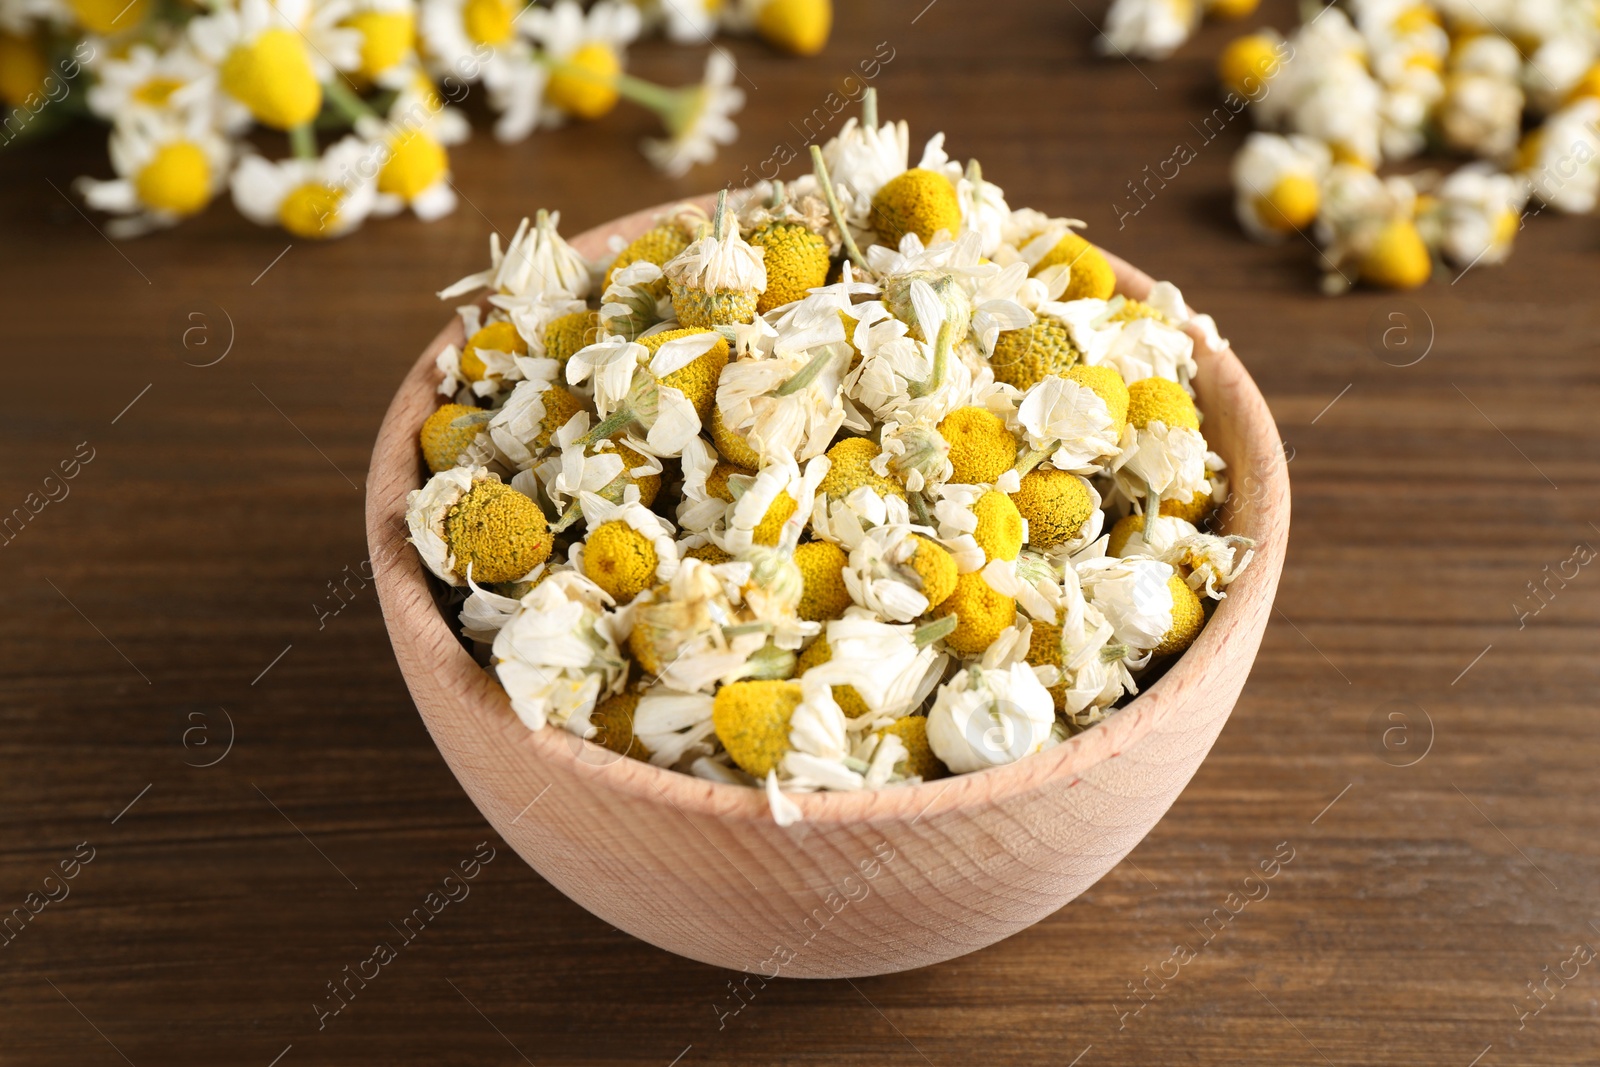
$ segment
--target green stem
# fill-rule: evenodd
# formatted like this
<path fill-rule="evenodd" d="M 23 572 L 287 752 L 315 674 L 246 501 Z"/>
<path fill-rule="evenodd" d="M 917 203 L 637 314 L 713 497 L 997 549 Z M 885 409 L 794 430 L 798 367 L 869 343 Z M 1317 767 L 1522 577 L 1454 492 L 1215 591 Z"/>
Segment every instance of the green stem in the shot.
<path fill-rule="evenodd" d="M 637 421 L 637 416 L 626 406 L 618 409 L 595 426 L 575 443 L 585 448 L 598 441 L 606 438 Z"/>
<path fill-rule="evenodd" d="M 558 521 L 550 526 L 550 532 L 554 534 L 562 532 L 573 525 L 582 515 L 580 503 L 574 502 L 567 509 Z"/>
<path fill-rule="evenodd" d="M 769 206 L 770 210 L 776 210 L 783 206 L 785 197 L 785 187 L 782 180 L 774 180 L 772 184 L 773 186 L 773 194 Z"/>
<path fill-rule="evenodd" d="M 925 397 L 936 393 L 944 382 L 951 353 L 953 328 L 947 319 L 941 326 L 936 340 L 932 366 L 929 378 L 923 382 L 908 384 L 908 391 L 912 397 Z"/>
<path fill-rule="evenodd" d="M 1037 467 L 1054 449 L 1054 441 L 1050 448 L 1032 449 L 1018 457 L 1014 470 L 1021 476 L 1025 476 Z"/>
<path fill-rule="evenodd" d="M 719 241 L 723 240 L 727 211 L 727 189 L 719 191 L 712 222 L 712 234 Z"/>
<path fill-rule="evenodd" d="M 310 122 L 292 128 L 288 131 L 292 151 L 295 158 L 301 160 L 316 160 L 319 156 L 314 130 Z"/>
<path fill-rule="evenodd" d="M 381 119 L 380 115 L 339 79 L 335 78 L 323 84 L 323 89 L 328 101 L 348 120 L 353 124 L 363 119 Z"/>
<path fill-rule="evenodd" d="M 812 144 L 810 150 L 815 173 L 831 215 L 840 232 L 842 245 L 851 262 L 864 271 L 868 270 L 865 259 L 852 237 L 827 170 L 820 146 Z"/>
<path fill-rule="evenodd" d="M 826 345 L 799 371 L 774 391 L 775 396 L 789 396 L 809 386 L 836 355 L 834 344 Z"/>
<path fill-rule="evenodd" d="M 934 524 L 924 496 L 919 490 L 908 493 L 908 503 L 913 514 L 919 525 L 930 527 Z"/>
<path fill-rule="evenodd" d="M 916 629 L 913 636 L 915 644 L 920 648 L 924 647 L 950 634 L 957 628 L 959 621 L 956 613 L 951 613 Z"/>
<path fill-rule="evenodd" d="M 878 126 L 878 115 L 876 91 L 874 87 L 868 87 L 864 93 L 862 105 L 862 126 L 875 130 Z"/>
<path fill-rule="evenodd" d="M 609 82 L 621 96 L 666 115 L 674 114 L 681 109 L 681 91 L 665 88 L 628 74 L 623 73 L 616 76 Z M 563 73 L 571 73 L 590 80 L 603 81 L 607 80 L 588 71 L 566 64 L 560 64 Z"/>

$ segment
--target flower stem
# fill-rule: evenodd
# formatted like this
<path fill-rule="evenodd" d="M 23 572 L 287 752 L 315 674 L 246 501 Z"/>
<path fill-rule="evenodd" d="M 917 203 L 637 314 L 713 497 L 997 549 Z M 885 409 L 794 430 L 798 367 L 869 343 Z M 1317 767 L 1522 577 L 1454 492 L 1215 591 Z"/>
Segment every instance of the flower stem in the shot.
<path fill-rule="evenodd" d="M 924 647 L 950 634 L 957 628 L 959 621 L 955 612 L 915 629 L 913 639 L 918 648 Z"/>
<path fill-rule="evenodd" d="M 864 127 L 874 130 L 878 129 L 878 115 L 876 91 L 874 87 L 868 87 L 863 95 L 861 123 Z"/>
<path fill-rule="evenodd" d="M 289 129 L 289 138 L 294 158 L 301 160 L 317 160 L 318 152 L 315 133 L 310 122 Z"/>
<path fill-rule="evenodd" d="M 944 383 L 951 354 L 953 328 L 951 323 L 947 320 L 942 323 L 936 339 L 932 365 L 929 378 L 922 382 L 908 384 L 908 391 L 912 397 L 925 397 L 936 393 Z"/>
<path fill-rule="evenodd" d="M 382 119 L 376 112 L 352 90 L 337 77 L 323 84 L 323 88 L 325 95 L 334 108 L 353 124 L 364 119 Z"/>
<path fill-rule="evenodd" d="M 725 189 L 719 191 L 712 221 L 712 234 L 719 241 L 723 240 L 727 211 L 727 190 Z"/>
<path fill-rule="evenodd" d="M 818 351 L 802 369 L 786 381 L 773 392 L 775 396 L 789 396 L 805 388 L 812 383 L 826 366 L 837 354 L 834 344 L 830 343 Z"/>
<path fill-rule="evenodd" d="M 814 171 L 835 224 L 839 228 L 842 245 L 851 262 L 863 271 L 870 273 L 864 257 L 854 241 L 827 170 L 820 146 L 813 144 L 810 148 Z"/>
<path fill-rule="evenodd" d="M 574 443 L 585 448 L 598 441 L 606 438 L 637 421 L 637 417 L 630 408 L 621 407 L 599 423 Z"/>
<path fill-rule="evenodd" d="M 574 524 L 582 515 L 581 505 L 577 502 L 573 502 L 559 519 L 550 526 L 550 532 L 554 534 L 562 532 Z"/>
<path fill-rule="evenodd" d="M 919 525 L 932 528 L 933 521 L 924 496 L 920 491 L 913 491 L 908 493 L 908 504 Z"/>
<path fill-rule="evenodd" d="M 1033 470 L 1053 451 L 1054 441 L 1051 446 L 1046 448 L 1032 449 L 1020 456 L 1014 468 L 1019 476 L 1025 476 Z"/>

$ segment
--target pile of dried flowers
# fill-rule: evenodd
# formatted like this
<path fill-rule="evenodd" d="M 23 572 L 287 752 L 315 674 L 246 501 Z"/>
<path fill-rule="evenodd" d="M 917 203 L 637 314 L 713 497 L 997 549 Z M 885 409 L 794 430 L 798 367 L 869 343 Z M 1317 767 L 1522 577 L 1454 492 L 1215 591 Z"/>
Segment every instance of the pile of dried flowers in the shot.
<path fill-rule="evenodd" d="M 161 4 L 151 0 L 0 0 L 0 113 L 7 141 L 51 125 L 80 101 L 113 126 L 108 150 L 115 180 L 80 179 L 77 187 L 89 205 L 116 216 L 107 229 L 115 236 L 129 236 L 191 218 L 227 188 L 242 215 L 302 238 L 341 237 L 369 218 L 410 210 L 427 221 L 451 212 L 457 201 L 447 148 L 469 136 L 469 123 L 456 105 L 480 91 L 497 116 L 495 136 L 512 142 L 541 127 L 602 118 L 624 98 L 659 113 L 665 136 L 643 142 L 653 164 L 674 177 L 709 159 L 738 134 L 730 116 L 744 104 L 730 56 L 713 46 L 702 84 L 670 90 L 626 73 L 626 47 L 648 30 L 687 44 L 709 43 L 718 29 L 755 33 L 786 52 L 812 55 L 825 45 L 831 26 L 832 0 L 600 0 L 586 9 L 573 0 L 545 4 L 515 0 L 200 0 Z M 289 157 L 270 161 L 249 138 L 257 130 L 283 131 L 288 137 Z M 74 95 L 73 81 L 88 72 L 88 92 Z"/>
<path fill-rule="evenodd" d="M 1110 715 L 1147 675 L 1187 649 L 1252 552 L 1248 540 L 1201 531 L 1227 492 L 1222 461 L 1208 449 L 1188 382 L 1196 367 L 1192 328 L 1220 349 L 1214 324 L 1163 282 L 1142 302 L 1116 295 L 1111 264 L 1068 220 L 1012 208 L 974 162 L 962 169 L 934 136 L 912 168 L 906 123 L 878 123 L 870 89 L 864 115 L 812 154 L 815 174 L 719 198 L 714 214 L 684 204 L 595 263 L 558 236 L 556 215 L 542 213 L 503 249 L 491 240 L 492 265 L 440 294 L 485 298 L 460 310 L 466 342 L 439 355 L 443 404 L 423 423 L 419 445 L 432 477 L 408 499 L 410 535 L 430 572 L 454 589 L 463 636 L 477 644 L 529 728 L 560 727 L 628 756 L 715 780 L 764 788 L 780 823 L 798 817 L 786 792 L 878 788 L 1006 764 L 1053 746 Z"/>
<path fill-rule="evenodd" d="M 1600 21 L 1591 0 L 1345 0 L 1302 4 L 1302 23 L 1287 38 L 1266 28 L 1234 40 L 1220 57 L 1219 76 L 1230 99 L 1249 109 L 1257 125 L 1233 163 L 1236 212 L 1247 234 L 1264 242 L 1308 234 L 1318 248 L 1327 292 L 1342 293 L 1357 283 L 1407 290 L 1426 283 L 1441 263 L 1457 273 L 1507 260 L 1531 201 L 1565 214 L 1588 214 L 1600 197 Z M 1195 20 L 1173 14 L 1193 8 L 1189 0 L 1116 0 L 1107 32 L 1125 51 L 1160 57 L 1181 43 Z M 1379 177 L 1379 166 L 1413 160 L 1425 153 L 1450 161 L 1451 169 Z"/>

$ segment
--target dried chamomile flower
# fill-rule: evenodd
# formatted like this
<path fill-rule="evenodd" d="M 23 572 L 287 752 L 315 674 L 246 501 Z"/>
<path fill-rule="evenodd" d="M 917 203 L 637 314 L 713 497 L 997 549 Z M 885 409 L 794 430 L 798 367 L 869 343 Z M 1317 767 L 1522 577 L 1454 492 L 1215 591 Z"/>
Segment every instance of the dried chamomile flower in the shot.
<path fill-rule="evenodd" d="M 645 590 L 670 579 L 676 573 L 679 562 L 671 527 L 636 500 L 613 503 L 593 493 L 583 493 L 580 498 L 584 519 L 589 531 L 575 559 L 585 575 L 619 603 L 627 604 Z"/>
<path fill-rule="evenodd" d="M 572 571 L 554 574 L 523 597 L 519 611 L 499 631 L 492 646 L 495 673 L 510 698 L 513 711 L 533 730 L 550 722 L 586 738 L 597 732 L 589 717 L 599 699 L 622 692 L 629 666 L 618 645 L 626 625 L 610 610 L 611 600 L 600 588 Z"/>
<path fill-rule="evenodd" d="M 998 336 L 990 360 L 996 379 L 1025 391 L 1048 377 L 1062 374 L 1079 362 L 1081 355 L 1066 325 L 1054 319 L 1041 317 L 1029 327 L 1001 332 Z"/>
<path fill-rule="evenodd" d="M 1010 497 L 1028 531 L 1028 543 L 1036 548 L 1049 549 L 1069 542 L 1076 538 L 1099 508 L 1100 496 L 1087 480 L 1070 472 L 1050 467 L 1039 467 L 1022 476 L 1018 489 Z"/>
<path fill-rule="evenodd" d="M 908 622 L 944 605 L 959 586 L 955 559 L 945 548 L 912 526 L 901 524 L 886 524 L 869 529 L 851 551 L 849 565 L 844 572 L 845 583 L 854 601 L 890 621 Z"/>
<path fill-rule="evenodd" d="M 957 234 L 961 220 L 961 208 L 955 187 L 947 176 L 936 171 L 919 167 L 906 170 L 883 185 L 872 198 L 871 224 L 884 244 L 898 248 L 904 235 L 915 233 L 924 244 L 931 243 L 937 233 Z"/>
<path fill-rule="evenodd" d="M 926 781 L 946 776 L 950 772 L 933 752 L 928 737 L 928 718 L 920 715 L 901 716 L 879 733 L 897 738 L 905 748 L 904 767 L 906 775 Z"/>
<path fill-rule="evenodd" d="M 768 284 L 763 248 L 747 243 L 739 234 L 737 221 L 727 211 L 725 189 L 719 196 L 717 208 L 709 232 L 697 239 L 663 267 L 677 320 L 686 327 L 706 327 L 750 322 L 755 315 L 759 296 Z"/>
<path fill-rule="evenodd" d="M 444 404 L 437 409 L 424 421 L 420 434 L 420 444 L 424 459 L 430 471 L 435 474 L 459 465 L 462 456 L 471 448 L 490 422 L 490 413 L 482 409 L 458 404 Z"/>
<path fill-rule="evenodd" d="M 837 618 L 853 603 L 843 577 L 843 571 L 849 560 L 848 555 L 836 545 L 825 541 L 816 541 L 797 546 L 792 559 L 803 577 L 803 593 L 797 608 L 799 618 L 809 621 L 821 622 Z"/>
<path fill-rule="evenodd" d="M 587 260 L 562 238 L 557 230 L 561 214 L 540 210 L 534 223 L 524 218 L 503 253 L 500 248 L 498 234 L 491 235 L 491 267 L 486 271 L 467 276 L 439 293 L 440 299 L 449 299 L 486 288 L 499 295 L 517 296 L 556 291 L 581 299 L 589 294 L 592 286 L 591 270 Z"/>
<path fill-rule="evenodd" d="M 965 668 L 939 689 L 927 719 L 927 740 L 932 751 L 952 772 L 966 773 L 1011 763 L 1045 748 L 1051 739 L 1055 718 L 1054 700 L 1026 663 L 1017 663 L 1006 669 Z"/>
<path fill-rule="evenodd" d="M 700 209 L 687 205 L 681 205 L 621 249 L 606 272 L 603 281 L 603 288 L 609 288 L 616 273 L 637 262 L 645 262 L 662 267 L 686 249 L 705 220 L 704 214 Z M 665 298 L 669 292 L 664 276 L 651 287 L 655 296 Z"/>
<path fill-rule="evenodd" d="M 957 628 L 944 639 L 947 647 L 964 656 L 979 656 L 988 649 L 1006 628 L 1012 625 L 1016 615 L 1016 600 L 994 589 L 986 579 L 984 570 L 975 570 L 958 576 L 954 589 L 944 601 L 933 610 L 936 616 L 956 616 Z"/>
<path fill-rule="evenodd" d="M 486 469 L 458 467 L 436 473 L 424 487 L 408 495 L 407 512 L 410 539 L 433 574 L 451 585 L 463 586 L 470 568 L 472 578 L 483 583 L 520 581 L 548 558 L 554 543 L 545 516 L 533 500 L 509 486 Z"/>

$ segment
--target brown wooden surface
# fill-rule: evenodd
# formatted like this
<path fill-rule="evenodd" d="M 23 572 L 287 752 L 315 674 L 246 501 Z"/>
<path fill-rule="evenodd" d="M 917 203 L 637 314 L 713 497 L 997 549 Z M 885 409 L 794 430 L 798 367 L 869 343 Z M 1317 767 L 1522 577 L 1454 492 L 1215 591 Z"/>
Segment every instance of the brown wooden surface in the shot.
<path fill-rule="evenodd" d="M 0 333 L 6 358 L 0 508 L 20 506 L 86 440 L 95 458 L 0 554 L 0 908 L 10 911 L 87 840 L 95 859 L 0 952 L 0 1063 L 26 1065 L 272 1063 L 486 1064 L 902 1063 L 1269 1064 L 1587 1064 L 1595 1061 L 1600 967 L 1583 965 L 1536 1016 L 1527 988 L 1600 938 L 1595 632 L 1600 596 L 1587 566 L 1520 628 L 1514 605 L 1585 542 L 1599 546 L 1594 220 L 1532 218 L 1510 263 L 1401 297 L 1318 297 L 1309 248 L 1249 246 L 1229 219 L 1226 168 L 1242 129 L 1206 146 L 1192 127 L 1211 108 L 1209 61 L 1233 29 L 1215 26 L 1163 66 L 1089 59 L 1089 23 L 1071 4 L 849 4 L 826 56 L 800 63 L 733 46 L 754 87 L 738 146 L 676 186 L 656 180 L 624 141 L 649 129 L 632 113 L 503 149 L 484 134 L 458 156 L 458 186 L 471 203 L 442 224 L 384 223 L 333 246 L 291 243 L 220 208 L 178 232 L 111 248 L 50 185 L 106 170 L 98 133 L 0 150 Z M 483 261 L 487 234 L 541 205 L 561 208 L 569 231 L 730 178 L 769 156 L 881 40 L 896 51 L 876 83 L 920 137 L 943 127 L 956 156 L 977 155 L 1013 201 L 1087 219 L 1101 243 L 1180 285 L 1194 305 L 1215 314 L 1268 397 L 1294 456 L 1295 530 L 1276 615 L 1235 715 L 1187 792 L 1132 856 L 1076 902 L 1026 933 L 957 962 L 889 978 L 767 985 L 735 1015 L 728 973 L 673 957 L 608 928 L 545 884 L 495 839 L 443 763 L 408 700 L 368 586 L 318 629 L 317 607 L 365 558 L 360 485 L 378 422 L 406 368 L 446 316 L 429 294 Z M 487 837 L 499 855 L 321 1032 L 313 1006 Z M 1282 841 L 1294 858 L 1137 1016 L 1128 986 L 1165 961 Z M 1200 155 L 1119 233 L 1113 203 L 1182 140 Z M 223 361 L 180 343 L 195 310 L 236 343 Z M 1373 345 L 1373 322 L 1434 337 L 1423 361 Z M 688 76 L 699 56 L 647 48 L 639 72 Z M 1383 734 L 1405 710 L 1411 731 Z"/>

